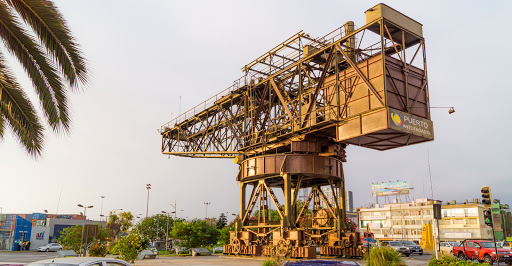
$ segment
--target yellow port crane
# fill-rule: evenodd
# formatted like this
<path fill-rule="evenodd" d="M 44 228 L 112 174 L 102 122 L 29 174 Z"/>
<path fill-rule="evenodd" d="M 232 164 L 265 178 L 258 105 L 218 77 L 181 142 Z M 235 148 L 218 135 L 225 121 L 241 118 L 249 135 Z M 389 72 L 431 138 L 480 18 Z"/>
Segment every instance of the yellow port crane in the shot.
<path fill-rule="evenodd" d="M 345 149 L 348 144 L 379 150 L 386 150 L 433 140 L 434 134 L 430 114 L 425 45 L 421 24 L 384 4 L 379 4 L 366 11 L 366 25 L 356 28 L 351 20 L 323 37 L 315 38 L 301 31 L 243 67 L 244 75 L 225 90 L 161 126 L 162 143 L 161 152 L 167 155 L 207 158 L 234 158 L 239 167 L 237 179 L 240 185 L 240 210 L 235 229 L 230 235 L 230 243 L 224 247 L 224 254 L 257 255 L 275 255 L 299 258 L 314 258 L 318 246 L 322 255 L 341 256 L 362 256 L 364 252 L 359 235 L 347 221 L 345 209 L 345 182 L 342 165 L 346 160 Z M 303 202 L 297 199 L 300 192 L 307 194 Z M 272 219 L 271 212 L 277 212 L 279 219 Z"/>

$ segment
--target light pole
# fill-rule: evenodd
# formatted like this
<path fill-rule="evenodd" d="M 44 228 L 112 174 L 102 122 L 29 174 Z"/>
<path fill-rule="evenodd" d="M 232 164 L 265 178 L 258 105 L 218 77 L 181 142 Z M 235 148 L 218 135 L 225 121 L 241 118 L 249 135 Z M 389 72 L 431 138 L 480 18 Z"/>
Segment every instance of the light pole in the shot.
<path fill-rule="evenodd" d="M 146 219 L 148 216 L 149 200 L 149 193 L 151 188 L 151 184 L 146 184 L 147 194 L 147 204 L 146 215 Z"/>
<path fill-rule="evenodd" d="M 212 204 L 209 202 L 204 202 L 204 203 L 206 207 L 206 211 L 205 220 L 207 217 L 207 213 L 208 205 Z"/>
<path fill-rule="evenodd" d="M 166 240 L 165 244 L 166 248 L 166 256 L 168 252 L 168 238 L 169 222 L 169 213 L 168 213 L 164 211 L 161 212 L 167 215 L 167 221 L 166 236 Z"/>
<path fill-rule="evenodd" d="M 105 196 L 101 196 L 101 202 L 100 217 L 102 217 L 103 216 L 102 211 L 103 207 L 103 203 Z"/>
<path fill-rule="evenodd" d="M 83 238 L 85 229 L 86 209 L 89 208 L 93 208 L 93 206 L 90 206 L 86 207 L 81 204 L 79 204 L 76 206 L 83 208 L 84 208 L 84 214 L 83 223 L 81 239 L 80 250 L 80 256 L 84 256 L 85 250 L 83 248 Z"/>
<path fill-rule="evenodd" d="M 176 220 L 177 208 L 177 204 L 175 199 L 174 206 L 173 204 L 169 204 L 174 208 L 175 218 Z"/>

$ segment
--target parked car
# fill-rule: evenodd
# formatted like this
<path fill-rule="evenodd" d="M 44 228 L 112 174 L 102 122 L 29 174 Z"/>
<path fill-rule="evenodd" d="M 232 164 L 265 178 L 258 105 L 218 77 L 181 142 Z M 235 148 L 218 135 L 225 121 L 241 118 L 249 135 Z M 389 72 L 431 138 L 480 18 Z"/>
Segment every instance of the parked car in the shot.
<path fill-rule="evenodd" d="M 453 247 L 456 246 L 460 246 L 460 243 L 458 242 L 441 242 L 440 245 L 440 250 L 445 252 L 448 253 L 453 253 Z"/>
<path fill-rule="evenodd" d="M 498 257 L 499 261 L 504 261 L 508 263 L 512 263 L 512 259 L 510 251 L 506 249 L 501 248 L 497 248 L 498 255 L 496 254 L 494 245 L 494 241 L 484 240 L 464 240 L 461 244 L 461 246 L 457 246 L 453 247 L 453 254 L 461 259 L 465 259 L 476 260 L 487 263 L 492 265 Z"/>
<path fill-rule="evenodd" d="M 408 247 L 410 250 L 411 254 L 416 254 L 423 255 L 423 248 L 414 242 L 412 241 L 401 241 L 402 245 Z"/>
<path fill-rule="evenodd" d="M 60 244 L 56 243 L 49 243 L 49 244 L 42 246 L 38 248 L 38 251 L 46 251 L 44 252 L 53 251 L 59 251 L 63 249 L 63 248 Z"/>
<path fill-rule="evenodd" d="M 506 242 L 497 242 L 498 247 L 509 250 L 510 251 L 512 251 L 512 243 L 510 242 L 504 241 Z"/>
<path fill-rule="evenodd" d="M 399 253 L 408 257 L 410 256 L 411 252 L 409 247 L 405 246 L 400 242 L 402 241 L 384 241 L 380 244 L 383 246 L 387 246 L 399 252 Z"/>
<path fill-rule="evenodd" d="M 122 260 L 118 259 L 109 258 L 101 257 L 70 257 L 68 258 L 62 258 L 50 259 L 38 261 L 28 264 L 28 266 L 60 266 L 58 265 L 67 266 L 132 266 L 131 264 Z"/>
<path fill-rule="evenodd" d="M 348 261 L 344 261 L 324 260 L 300 260 L 298 261 L 289 261 L 284 264 L 284 266 L 322 266 L 326 265 L 333 266 L 358 266 L 362 265 L 356 262 Z"/>

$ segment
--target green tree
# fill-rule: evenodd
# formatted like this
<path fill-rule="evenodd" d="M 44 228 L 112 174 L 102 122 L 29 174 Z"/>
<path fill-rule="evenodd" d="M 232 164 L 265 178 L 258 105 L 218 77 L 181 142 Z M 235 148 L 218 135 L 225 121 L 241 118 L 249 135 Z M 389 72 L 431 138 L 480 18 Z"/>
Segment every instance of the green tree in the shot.
<path fill-rule="evenodd" d="M 0 0 L 0 38 L 3 42 L 6 51 L 19 61 L 33 85 L 45 118 L 51 128 L 55 132 L 65 131 L 69 133 L 70 123 L 67 96 L 67 90 L 76 91 L 80 84 L 87 83 L 87 69 L 85 60 L 63 17 L 51 0 Z M 2 139 L 6 127 L 8 126 L 28 153 L 36 157 L 41 154 L 44 138 L 43 132 L 44 128 L 30 100 L 12 72 L 7 66 L 4 53 L 0 52 L 0 139 Z"/>
<path fill-rule="evenodd" d="M 150 242 L 147 236 L 140 234 L 138 230 L 134 229 L 128 235 L 121 237 L 114 247 L 113 252 L 119 254 L 121 259 L 126 260 L 132 264 L 137 257 L 138 253 L 148 248 Z"/>
<path fill-rule="evenodd" d="M 169 234 L 175 222 L 175 221 L 172 217 L 162 214 L 157 214 L 146 218 L 140 221 L 136 226 L 140 232 L 152 240 L 161 239 L 165 239 L 165 235 L 167 231 L 167 219 L 169 219 Z"/>
<path fill-rule="evenodd" d="M 219 236 L 219 244 L 224 245 L 229 244 L 230 242 L 230 231 L 234 231 L 235 229 L 235 225 L 234 221 L 227 226 L 226 226 L 219 230 L 220 235 Z"/>
<path fill-rule="evenodd" d="M 56 241 L 61 244 L 64 249 L 69 249 L 73 250 L 78 253 L 80 249 L 81 240 L 82 236 L 82 226 L 78 226 L 68 227 L 63 229 L 60 236 Z M 98 243 L 105 244 L 107 240 L 111 239 L 111 230 L 103 227 L 99 227 L 98 232 L 95 237 L 87 237 L 86 233 L 84 236 L 83 244 L 88 243 Z"/>
<path fill-rule="evenodd" d="M 179 240 L 179 246 L 189 248 L 194 248 L 214 245 L 218 242 L 220 234 L 218 229 L 214 226 L 210 226 L 205 220 L 196 220 L 188 221 L 179 221 L 175 223 L 171 232 L 171 236 L 175 239 Z"/>
<path fill-rule="evenodd" d="M 73 250 L 78 253 L 80 249 L 80 246 L 82 234 L 82 227 L 77 225 L 78 226 L 68 227 L 63 229 L 60 236 L 56 241 L 62 245 L 64 249 Z"/>
<path fill-rule="evenodd" d="M 118 215 L 114 213 L 110 212 L 110 216 L 108 221 L 106 225 L 113 233 L 116 239 L 118 239 L 120 235 L 126 232 L 132 227 L 133 223 L 133 216 L 131 212 L 122 212 Z"/>
<path fill-rule="evenodd" d="M 217 227 L 217 229 L 221 229 L 225 227 L 227 224 L 227 219 L 224 213 L 221 213 L 219 217 L 216 225 Z"/>

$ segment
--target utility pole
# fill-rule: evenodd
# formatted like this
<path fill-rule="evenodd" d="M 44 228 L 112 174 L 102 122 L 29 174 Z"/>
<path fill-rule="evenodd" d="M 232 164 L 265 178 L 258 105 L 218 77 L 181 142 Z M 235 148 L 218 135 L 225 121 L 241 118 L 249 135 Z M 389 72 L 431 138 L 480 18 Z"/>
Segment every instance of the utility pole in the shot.
<path fill-rule="evenodd" d="M 167 256 L 168 248 L 168 241 L 169 225 L 169 213 L 168 213 L 164 211 L 161 212 L 167 215 L 167 222 L 166 237 L 166 244 L 165 242 L 166 250 L 166 254 Z"/>
<path fill-rule="evenodd" d="M 102 211 L 103 207 L 103 203 L 105 196 L 101 196 L 102 201 L 101 202 L 100 217 L 103 217 Z"/>
<path fill-rule="evenodd" d="M 80 247 L 80 256 L 85 256 L 86 249 L 83 249 L 83 240 L 85 227 L 86 211 L 87 208 L 93 208 L 93 206 L 91 206 L 85 207 L 84 205 L 80 204 L 77 205 L 77 206 L 85 209 L 84 210 L 83 216 L 84 214 L 83 222 L 82 231 Z"/>
<path fill-rule="evenodd" d="M 170 204 L 174 209 L 175 216 L 175 220 L 176 220 L 177 206 L 176 199 L 174 202 L 174 206 L 172 203 Z"/>
<path fill-rule="evenodd" d="M 209 202 L 204 202 L 205 206 L 206 206 L 206 210 L 205 219 L 207 218 L 207 213 L 208 205 L 212 204 Z"/>
<path fill-rule="evenodd" d="M 146 215 L 146 219 L 148 216 L 149 200 L 149 193 L 151 188 L 151 184 L 146 184 L 147 194 L 147 204 Z"/>

